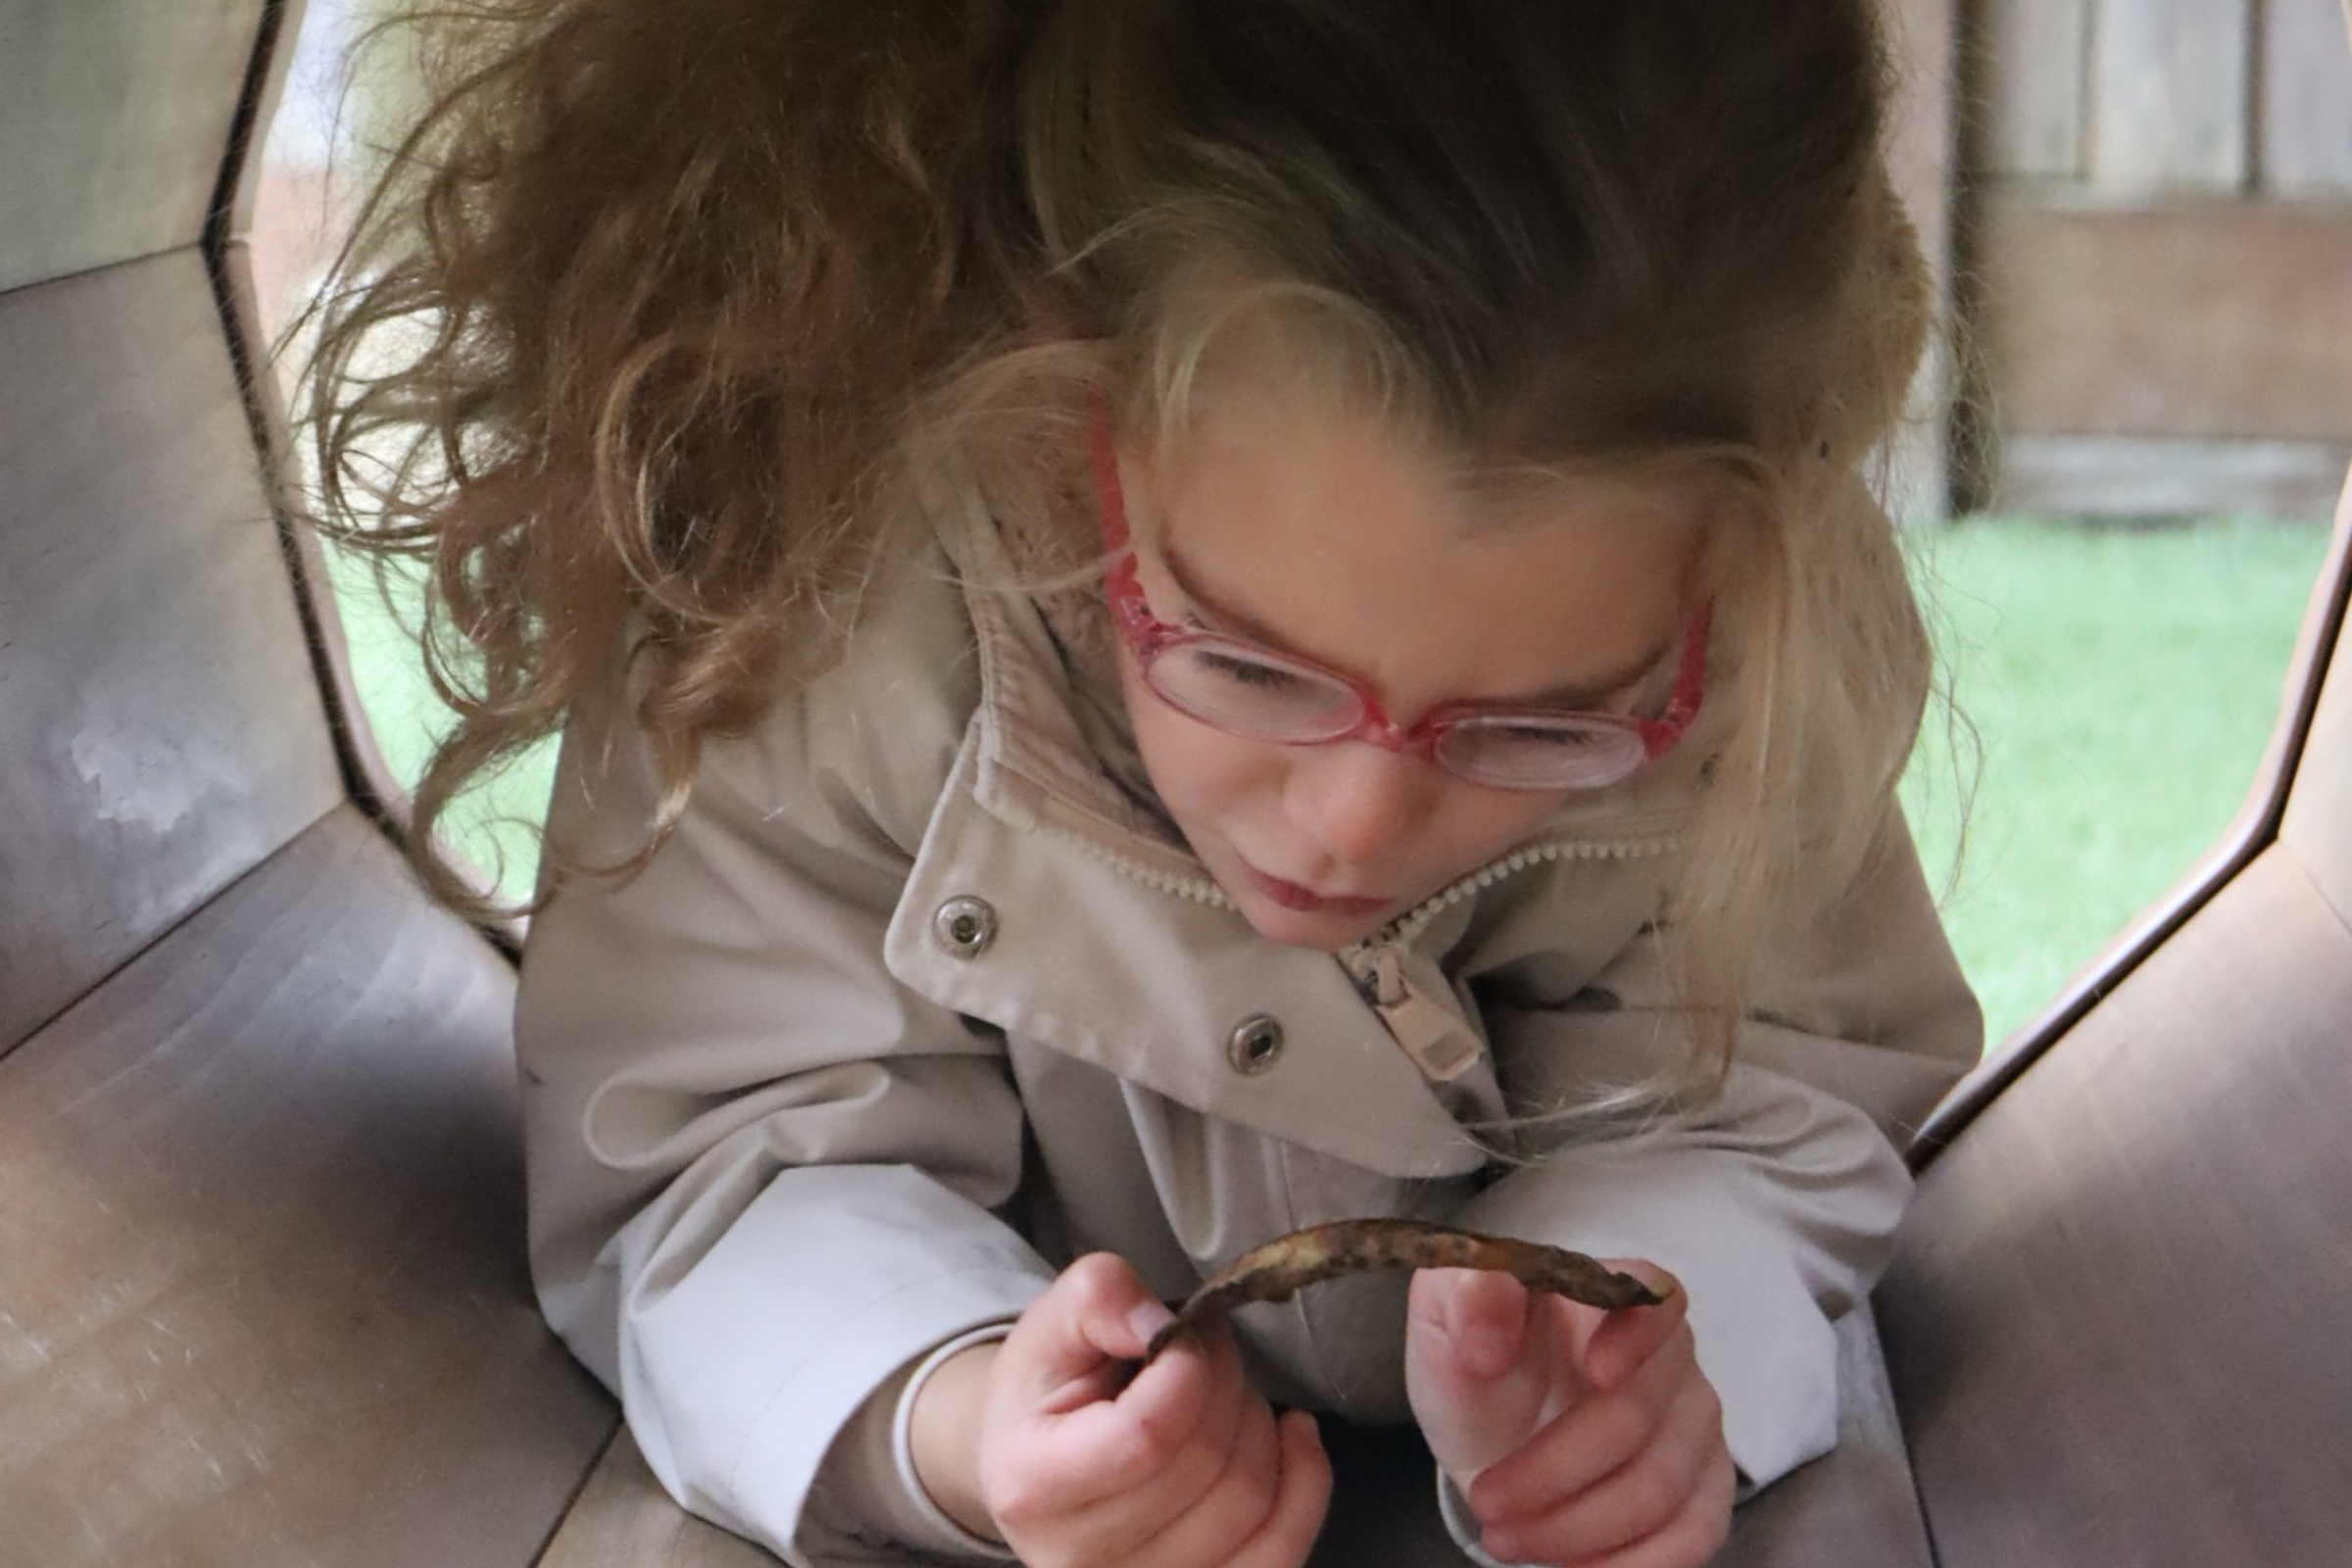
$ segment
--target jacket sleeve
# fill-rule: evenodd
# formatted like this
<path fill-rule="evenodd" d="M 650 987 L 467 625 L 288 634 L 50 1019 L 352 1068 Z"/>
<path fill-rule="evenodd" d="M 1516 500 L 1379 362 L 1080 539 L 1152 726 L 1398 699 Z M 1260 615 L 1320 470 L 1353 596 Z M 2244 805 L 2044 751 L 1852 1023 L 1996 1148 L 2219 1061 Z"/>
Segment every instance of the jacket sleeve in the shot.
<path fill-rule="evenodd" d="M 826 1529 L 808 1512 L 809 1489 L 837 1435 L 931 1346 L 1022 1309 L 1053 1272 L 996 1213 L 1020 1182 L 1022 1113 L 998 1041 L 898 984 L 882 963 L 883 932 L 969 708 L 959 669 L 871 667 L 887 652 L 784 702 L 752 736 L 710 747 L 678 829 L 634 879 L 569 874 L 535 919 L 525 947 L 517 1007 L 534 1278 L 548 1321 L 615 1393 L 652 1468 L 682 1504 L 803 1564 Z M 640 845 L 655 803 L 636 732 L 591 703 L 568 727 L 551 818 L 551 840 L 586 865 L 611 864 Z M 936 593 L 882 615 L 959 614 Z M 882 625 L 871 641 L 887 651 L 925 643 Z"/>
<path fill-rule="evenodd" d="M 1634 1133 L 1605 1137 L 1569 1130 L 1533 1164 L 1511 1171 L 1472 1200 L 1458 1217 L 1467 1227 L 1553 1242 L 1597 1255 L 1649 1259 L 1686 1285 L 1700 1364 L 1722 1399 L 1729 1450 L 1749 1486 L 1763 1486 L 1835 1444 L 1838 1396 L 1833 1320 L 1867 1294 L 1884 1264 L 1912 1187 L 1900 1151 L 1921 1117 L 1981 1053 L 1982 1017 L 1946 944 L 1907 834 L 1897 817 L 1847 897 L 1815 928 L 1788 936 L 1764 960 L 1753 1015 L 1742 1021 L 1734 1065 L 1718 1096 L 1654 1111 Z M 1646 927 L 1598 977 L 1570 996 L 1547 999 L 1524 991 L 1485 1014 L 1508 1099 L 1516 1110 L 1590 1099 L 1596 1086 L 1633 1083 L 1672 1067 L 1687 1049 L 1686 1019 L 1675 1011 L 1667 976 L 1669 933 Z"/>

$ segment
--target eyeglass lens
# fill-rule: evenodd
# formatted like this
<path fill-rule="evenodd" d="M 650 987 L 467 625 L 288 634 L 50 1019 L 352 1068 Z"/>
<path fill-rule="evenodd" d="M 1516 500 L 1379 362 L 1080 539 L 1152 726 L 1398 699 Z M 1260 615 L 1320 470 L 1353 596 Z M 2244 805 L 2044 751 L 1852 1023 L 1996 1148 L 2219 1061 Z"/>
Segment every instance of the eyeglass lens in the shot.
<path fill-rule="evenodd" d="M 1287 743 L 1311 744 L 1352 734 L 1366 715 L 1356 691 L 1322 672 L 1281 662 L 1239 645 L 1207 640 L 1165 649 L 1147 667 L 1146 680 L 1161 697 L 1199 719 L 1235 732 Z M 1468 716 L 1440 733 L 1433 759 L 1447 770 L 1476 782 L 1508 789 L 1599 788 L 1631 774 L 1646 759 L 1645 747 L 1633 730 L 1579 716 Z"/>

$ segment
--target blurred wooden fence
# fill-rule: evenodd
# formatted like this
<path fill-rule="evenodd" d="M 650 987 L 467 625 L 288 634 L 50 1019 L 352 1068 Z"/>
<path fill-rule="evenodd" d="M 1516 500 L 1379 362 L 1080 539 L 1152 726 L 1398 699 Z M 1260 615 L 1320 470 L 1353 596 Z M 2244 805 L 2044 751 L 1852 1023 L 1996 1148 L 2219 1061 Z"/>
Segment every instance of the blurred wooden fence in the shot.
<path fill-rule="evenodd" d="M 2338 0 L 1968 0 L 1960 16 L 1959 303 L 1974 366 L 1983 448 L 1977 498 L 2011 507 L 2117 514 L 2250 510 L 2323 517 L 2352 457 L 2352 51 Z"/>
<path fill-rule="evenodd" d="M 1954 372 L 1942 355 L 1923 373 L 1921 414 L 1894 446 L 1899 510 L 1917 519 L 1943 514 L 1948 500 L 2088 514 L 2253 511 L 2324 518 L 2352 458 L 2352 52 L 2339 0 L 1882 0 L 1904 80 L 1891 156 L 1943 288 L 1969 401 L 1956 462 L 1937 412 Z M 265 177 L 256 249 L 267 303 L 302 298 L 338 238 L 342 203 L 316 167 L 287 165 Z M 387 0 L 313 0 L 294 90 L 332 88 L 336 52 Z M 362 120 L 397 118 L 378 101 L 400 84 L 388 67 L 366 77 L 355 101 Z"/>

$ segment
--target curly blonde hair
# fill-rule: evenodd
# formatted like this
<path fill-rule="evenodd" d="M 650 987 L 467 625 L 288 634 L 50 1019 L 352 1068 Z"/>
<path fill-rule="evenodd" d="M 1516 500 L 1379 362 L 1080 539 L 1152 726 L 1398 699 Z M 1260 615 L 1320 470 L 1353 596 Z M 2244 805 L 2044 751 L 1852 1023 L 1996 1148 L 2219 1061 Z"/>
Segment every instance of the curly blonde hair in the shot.
<path fill-rule="evenodd" d="M 328 523 L 369 546 L 430 563 L 429 661 L 459 718 L 416 790 L 413 847 L 438 890 L 471 902 L 433 851 L 431 828 L 469 778 L 560 727 L 572 702 L 625 651 L 673 822 L 706 739 L 749 726 L 778 692 L 840 657 L 865 585 L 928 479 L 977 485 L 1047 564 L 1084 566 L 1092 516 L 1071 507 L 1087 398 L 1174 427 L 1212 341 L 1245 297 L 1471 462 L 1503 468 L 1664 460 L 1703 465 L 1749 501 L 1723 551 L 1717 638 L 1740 693 L 1676 909 L 1688 929 L 1684 980 L 1704 1039 L 1725 1054 L 1764 910 L 1843 879 L 1880 839 L 1928 687 L 1928 648 L 1891 526 L 1863 476 L 1900 413 L 1927 329 L 1925 269 L 1882 164 L 1887 67 L 1867 0 L 478 0 L 395 23 L 424 68 L 427 110 L 392 155 L 322 310 L 309 396 Z"/>

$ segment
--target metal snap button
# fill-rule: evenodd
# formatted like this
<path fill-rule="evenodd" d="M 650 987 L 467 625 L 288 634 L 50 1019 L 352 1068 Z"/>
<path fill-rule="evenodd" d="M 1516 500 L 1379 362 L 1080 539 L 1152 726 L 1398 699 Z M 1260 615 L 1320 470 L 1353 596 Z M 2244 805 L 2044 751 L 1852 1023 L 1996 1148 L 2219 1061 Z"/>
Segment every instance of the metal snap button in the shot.
<path fill-rule="evenodd" d="M 1228 1060 L 1236 1070 L 1246 1075 L 1260 1074 L 1274 1065 L 1284 1047 L 1285 1037 L 1281 1023 L 1273 1016 L 1261 1013 L 1249 1016 L 1235 1026 L 1228 1040 Z"/>
<path fill-rule="evenodd" d="M 944 902 L 935 912 L 932 924 L 933 934 L 940 947 L 952 956 L 967 960 L 979 956 L 992 943 L 997 931 L 997 915 L 992 906 L 977 897 L 959 896 Z"/>

